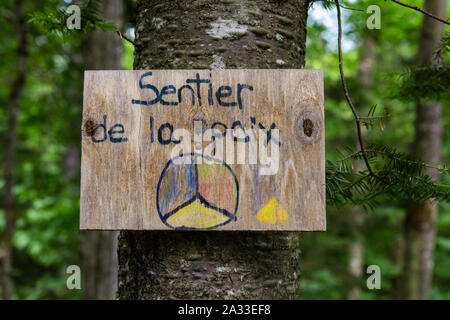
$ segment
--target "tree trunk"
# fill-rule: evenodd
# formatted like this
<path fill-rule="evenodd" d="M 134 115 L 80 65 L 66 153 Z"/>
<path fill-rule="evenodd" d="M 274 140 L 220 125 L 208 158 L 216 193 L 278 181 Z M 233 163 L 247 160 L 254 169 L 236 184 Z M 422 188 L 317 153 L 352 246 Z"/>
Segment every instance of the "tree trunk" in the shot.
<path fill-rule="evenodd" d="M 348 262 L 348 271 L 352 279 L 347 296 L 347 300 L 358 300 L 361 298 L 360 279 L 363 274 L 364 258 L 364 246 L 360 229 L 363 227 L 366 214 L 360 206 L 349 208 L 348 212 L 350 220 L 350 229 L 353 239 L 348 248 L 349 259 Z M 362 106 L 367 105 L 367 100 L 364 93 L 371 88 L 373 80 L 373 72 L 375 64 L 375 39 L 370 35 L 365 35 L 362 41 L 361 52 L 359 61 L 357 77 L 359 96 L 355 104 Z M 364 170 L 365 166 L 364 162 L 360 160 L 355 160 L 353 164 L 355 172 Z M 357 139 L 355 143 L 357 150 L 361 150 Z M 364 126 L 361 133 L 365 134 L 367 130 Z"/>
<path fill-rule="evenodd" d="M 28 53 L 27 49 L 25 23 L 25 17 L 23 3 L 21 0 L 14 1 L 15 22 L 17 42 L 16 72 L 12 83 L 8 101 L 8 127 L 6 137 L 6 157 L 4 169 L 5 182 L 4 189 L 4 201 L 5 223 L 0 251 L 1 271 L 1 279 L 2 298 L 5 300 L 11 300 L 13 292 L 13 285 L 11 272 L 12 270 L 12 243 L 15 227 L 15 201 L 13 191 L 16 155 L 16 143 L 17 135 L 16 128 L 21 96 L 25 85 Z"/>
<path fill-rule="evenodd" d="M 164 231 L 146 232 L 122 231 L 119 240 L 119 285 L 118 298 L 124 299 L 298 299 L 299 246 L 299 233 L 277 232 Z M 142 69 L 269 68 L 302 68 L 304 64 L 308 0 L 269 1 L 257 0 L 149 1 L 138 0 L 137 7 L 136 40 L 140 46 L 136 47 L 134 69 Z"/>
<path fill-rule="evenodd" d="M 401 298 L 408 299 L 427 299 L 431 283 L 433 267 L 433 255 L 436 229 L 437 207 L 435 202 L 428 201 L 424 203 L 414 203 L 408 206 L 405 222 L 405 251 L 403 265 L 403 294 Z M 427 163 L 439 163 L 442 142 L 441 105 L 435 102 L 416 103 L 416 121 L 415 125 L 416 133 L 413 148 L 414 154 Z M 443 35 L 444 25 L 428 16 L 424 17 L 419 43 L 417 59 L 417 66 L 428 66 L 440 63 L 440 59 L 435 55 Z M 437 16 L 445 18 L 447 9 L 446 0 L 426 0 L 425 5 L 425 10 Z M 439 179 L 439 173 L 433 169 L 426 172 L 434 179 Z"/>
<path fill-rule="evenodd" d="M 91 300 L 95 299 L 110 300 L 116 298 L 118 261 L 117 255 L 118 231 L 83 231 L 81 238 L 81 257 L 83 281 L 84 293 L 85 298 Z M 122 53 L 123 49 L 121 39 L 113 32 L 94 31 L 86 39 L 84 54 L 84 59 L 87 70 L 109 70 L 122 69 Z M 103 19 L 113 22 L 120 27 L 123 21 L 122 17 L 123 11 L 122 0 L 105 0 L 102 5 Z"/>

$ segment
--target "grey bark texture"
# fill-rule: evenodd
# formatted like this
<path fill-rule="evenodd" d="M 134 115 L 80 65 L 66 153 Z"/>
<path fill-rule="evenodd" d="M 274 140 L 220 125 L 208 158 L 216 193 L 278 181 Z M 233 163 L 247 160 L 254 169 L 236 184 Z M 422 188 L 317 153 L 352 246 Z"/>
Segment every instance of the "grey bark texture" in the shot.
<path fill-rule="evenodd" d="M 107 300 L 116 299 L 117 285 L 118 259 L 117 255 L 118 231 L 83 231 L 81 236 L 80 247 L 83 280 L 82 285 L 84 292 L 84 298 L 91 300 Z M 87 38 L 84 47 L 84 58 L 86 70 L 111 70 L 122 69 L 122 56 L 123 48 L 121 39 L 113 32 L 94 31 Z M 103 19 L 113 22 L 120 27 L 123 20 L 122 18 L 123 10 L 122 0 L 105 0 L 102 4 Z"/>
<path fill-rule="evenodd" d="M 15 198 L 13 193 L 16 159 L 17 133 L 16 129 L 17 125 L 17 119 L 20 107 L 20 100 L 25 86 L 28 54 L 28 50 L 26 38 L 26 20 L 23 5 L 23 1 L 19 0 L 14 3 L 15 22 L 14 20 L 17 39 L 16 60 L 16 65 L 15 72 L 8 99 L 8 116 L 6 140 L 6 157 L 4 167 L 4 177 L 5 181 L 4 188 L 4 200 L 5 224 L 0 246 L 0 285 L 3 300 L 10 300 L 13 295 L 12 267 L 13 263 L 12 252 L 13 251 L 12 242 L 15 230 L 15 221 L 16 217 L 15 210 Z"/>
<path fill-rule="evenodd" d="M 299 234 L 283 232 L 229 232 L 211 231 L 201 232 L 167 231 L 141 232 L 126 231 L 121 233 L 119 239 L 119 283 L 118 298 L 124 299 L 298 299 L 299 289 L 297 276 L 299 271 Z M 305 59 L 306 25 L 308 5 L 308 0 L 263 1 L 258 0 L 146 1 L 138 0 L 137 7 L 135 69 L 151 69 L 278 68 L 303 68 Z"/>
<path fill-rule="evenodd" d="M 405 246 L 404 250 L 402 283 L 403 287 L 401 298 L 406 299 L 428 299 L 433 270 L 433 254 L 435 242 L 437 210 L 436 202 L 429 201 L 424 203 L 414 203 L 409 205 L 405 221 Z M 440 103 L 434 102 L 416 103 L 416 120 L 415 125 L 416 133 L 413 148 L 413 153 L 427 163 L 439 163 L 442 144 L 442 112 Z M 417 58 L 417 66 L 428 66 L 440 63 L 440 59 L 436 54 L 440 42 L 443 36 L 444 28 L 443 24 L 427 16 L 424 16 L 419 42 Z M 447 0 L 426 0 L 425 5 L 425 10 L 437 16 L 445 18 L 447 9 Z M 430 169 L 426 172 L 435 180 L 439 179 L 438 171 Z"/>

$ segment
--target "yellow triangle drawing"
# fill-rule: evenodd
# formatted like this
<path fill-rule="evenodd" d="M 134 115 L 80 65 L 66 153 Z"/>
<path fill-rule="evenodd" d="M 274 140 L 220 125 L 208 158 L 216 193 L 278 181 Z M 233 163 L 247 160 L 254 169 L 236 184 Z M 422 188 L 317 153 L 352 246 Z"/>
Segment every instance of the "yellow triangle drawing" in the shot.
<path fill-rule="evenodd" d="M 275 197 L 271 199 L 270 199 L 264 207 L 258 212 L 257 217 L 258 220 L 265 223 L 275 224 L 278 221 L 282 222 L 287 220 L 288 218 L 288 214 L 286 210 L 278 203 Z"/>
<path fill-rule="evenodd" d="M 178 227 L 205 228 L 209 228 L 221 223 L 223 223 L 230 219 L 230 218 L 217 211 L 210 208 L 205 207 L 197 198 L 195 201 L 185 207 L 180 209 L 167 219 L 167 221 L 171 226 Z"/>

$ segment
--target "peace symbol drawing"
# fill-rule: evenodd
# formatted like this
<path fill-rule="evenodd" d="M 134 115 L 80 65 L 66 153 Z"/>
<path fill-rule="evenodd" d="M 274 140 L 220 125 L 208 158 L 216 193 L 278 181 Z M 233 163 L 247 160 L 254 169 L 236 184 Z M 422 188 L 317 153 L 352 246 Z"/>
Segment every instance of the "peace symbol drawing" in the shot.
<path fill-rule="evenodd" d="M 157 210 L 162 222 L 169 227 L 175 229 L 189 229 L 193 230 L 204 229 L 213 229 L 235 220 L 239 202 L 239 183 L 232 169 L 223 161 L 195 153 L 180 155 L 169 160 L 162 172 L 158 182 L 156 200 Z"/>

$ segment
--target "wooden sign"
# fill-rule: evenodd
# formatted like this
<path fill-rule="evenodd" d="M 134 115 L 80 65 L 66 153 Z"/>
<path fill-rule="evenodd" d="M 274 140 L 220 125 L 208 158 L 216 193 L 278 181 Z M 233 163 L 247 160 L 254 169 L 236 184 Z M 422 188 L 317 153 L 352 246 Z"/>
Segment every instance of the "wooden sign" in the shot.
<path fill-rule="evenodd" d="M 82 134 L 81 205 L 80 223 L 81 229 L 111 229 L 158 230 L 177 229 L 200 230 L 326 230 L 325 203 L 325 170 L 323 88 L 322 70 L 281 70 L 163 70 L 141 71 L 85 71 Z"/>

